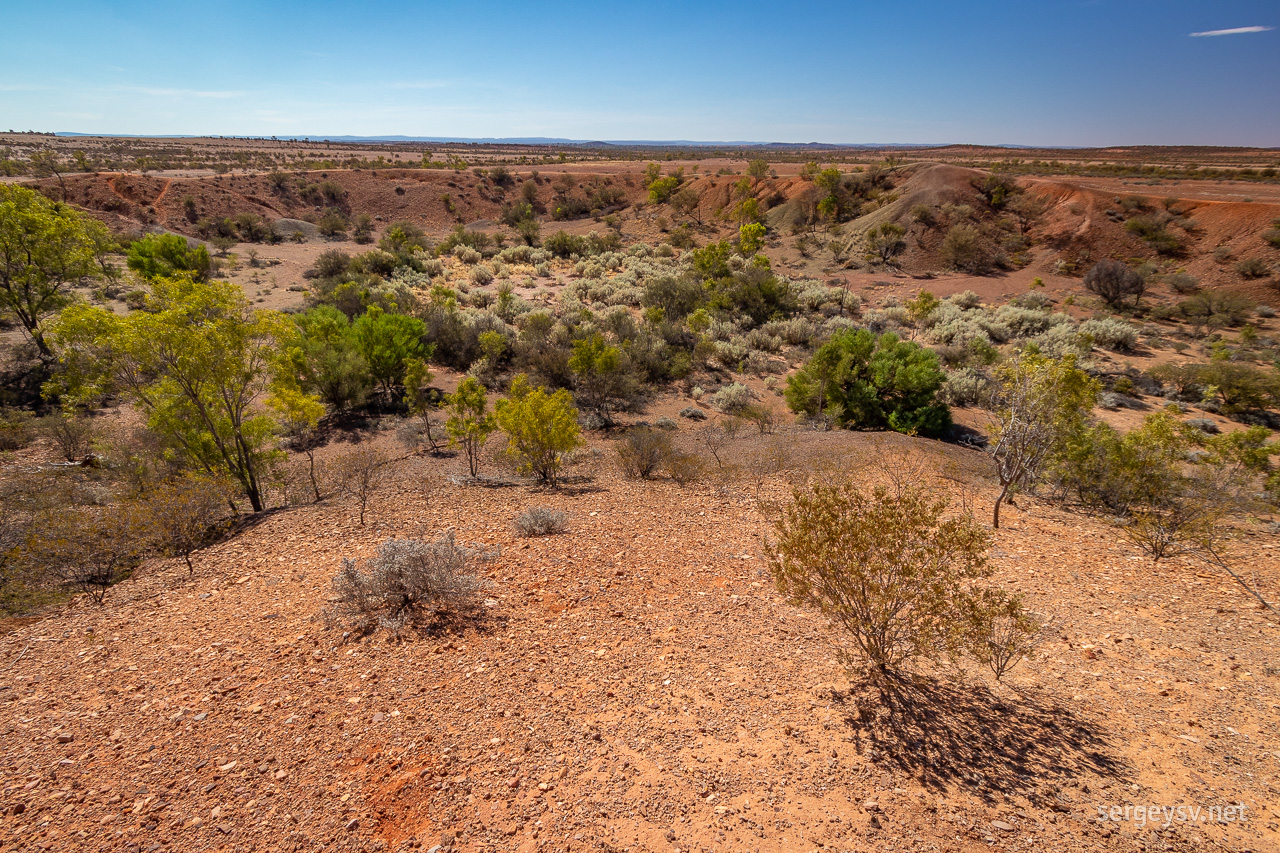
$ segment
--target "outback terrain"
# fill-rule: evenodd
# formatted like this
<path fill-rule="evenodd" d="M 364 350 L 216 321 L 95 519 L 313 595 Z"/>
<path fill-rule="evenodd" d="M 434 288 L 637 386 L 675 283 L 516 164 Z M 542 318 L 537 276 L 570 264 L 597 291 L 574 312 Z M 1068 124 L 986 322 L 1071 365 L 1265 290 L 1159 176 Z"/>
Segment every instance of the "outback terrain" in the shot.
<path fill-rule="evenodd" d="M 53 147 L 66 168 L 8 177 L 103 222 L 121 241 L 168 232 L 208 245 L 217 279 L 235 282 L 256 307 L 295 313 L 327 302 L 325 260 L 370 252 L 400 222 L 450 251 L 407 253 L 416 269 L 363 274 L 360 312 L 389 292 L 430 320 L 444 293 L 474 328 L 499 329 L 520 359 L 525 314 L 608 316 L 618 342 L 629 318 L 658 316 L 640 293 L 649 281 L 686 272 L 695 250 L 763 228 L 759 256 L 803 297 L 794 317 L 758 323 L 712 320 L 686 374 L 648 389 L 607 428 L 588 429 L 556 486 L 518 475 L 492 438 L 473 478 L 461 453 L 404 445 L 404 415 L 390 403 L 326 416 L 314 452 L 322 472 L 360 448 L 385 454 L 387 478 L 362 507 L 347 493 L 297 498 L 301 451 L 264 512 L 236 516 L 226 533 L 190 558 L 149 556 L 102 598 L 70 594 L 0 624 L 0 850 L 169 851 L 1108 851 L 1280 851 L 1280 620 L 1254 597 L 1280 602 L 1280 540 L 1273 505 L 1231 519 L 1222 556 L 1243 580 L 1187 553 L 1156 561 L 1117 532 L 1116 517 L 1041 494 L 1017 494 L 991 537 L 992 581 L 1017 594 L 1044 625 L 1032 654 L 1000 681 L 975 666 L 930 664 L 902 681 L 874 684 L 845 667 L 841 630 L 777 592 L 765 556 L 776 508 L 806 483 L 910 481 L 987 521 L 1001 486 L 980 440 L 993 426 L 977 397 L 952 396 L 953 440 L 827 428 L 784 411 L 782 388 L 833 330 L 871 326 L 938 349 L 954 374 L 990 367 L 999 345 L 1055 346 L 1049 312 L 1106 391 L 1094 417 L 1125 431 L 1171 402 L 1210 435 L 1279 424 L 1270 402 L 1243 418 L 1214 400 L 1150 379 L 1172 365 L 1233 360 L 1274 376 L 1280 270 L 1280 193 L 1273 150 L 1138 149 L 1085 151 L 949 149 L 668 152 L 509 146 L 346 145 L 275 140 L 115 140 L 6 134 L 5 163 Z M 485 583 L 471 604 L 397 631 L 362 632 L 335 614 L 334 578 L 344 558 L 367 561 L 387 538 L 432 540 L 446 532 L 490 557 L 469 566 Z M 655 423 L 699 463 L 700 477 L 635 479 L 618 468 L 628 430 Z M 0 482 L 35 474 L 72 480 L 86 494 L 106 493 L 107 474 L 67 462 L 46 434 L 0 456 Z M 1107 258 L 1142 271 L 1144 289 L 1112 304 L 1085 290 L 1085 271 Z M 504 384 L 494 355 L 433 365 L 432 390 L 452 394 L 472 371 L 495 399 Z M 131 274 L 79 295 L 126 317 L 143 282 Z M 535 506 L 565 512 L 565 531 L 522 537 L 515 518 Z M 139 415 L 113 398 L 91 418 L 105 432 L 138 428 Z M 767 413 L 751 424 L 720 402 L 737 385 Z M 16 327 L 0 331 L 13 365 L 34 359 Z M 901 242 L 877 257 L 871 236 L 895 225 Z M 1118 341 L 1073 331 L 1122 324 Z M 547 249 L 561 230 L 582 252 Z M 839 170 L 829 195 L 817 167 Z M 1229 307 L 1192 310 L 1225 294 Z M 857 213 L 819 216 L 833 202 Z"/>

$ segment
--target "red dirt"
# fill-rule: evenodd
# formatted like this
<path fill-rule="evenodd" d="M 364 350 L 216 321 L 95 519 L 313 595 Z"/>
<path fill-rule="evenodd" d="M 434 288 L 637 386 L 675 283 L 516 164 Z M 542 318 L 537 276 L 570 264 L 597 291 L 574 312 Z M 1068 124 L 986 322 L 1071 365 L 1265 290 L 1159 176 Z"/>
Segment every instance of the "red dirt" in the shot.
<path fill-rule="evenodd" d="M 1032 609 L 1054 613 L 1058 630 L 1003 688 L 977 675 L 923 685 L 908 709 L 851 687 L 833 654 L 838 635 L 818 617 L 780 601 L 763 570 L 756 497 L 782 497 L 782 475 L 724 479 L 689 487 L 621 480 L 613 473 L 609 441 L 596 441 L 604 455 L 573 470 L 580 478 L 561 490 L 463 487 L 449 481 L 463 461 L 406 458 L 363 529 L 341 501 L 271 513 L 235 538 L 197 554 L 194 579 L 175 561 L 152 561 L 110 592 L 103 608 L 82 603 L 0 638 L 1 845 L 12 850 L 362 850 L 427 848 L 455 835 L 455 850 L 990 850 L 1277 849 L 1280 758 L 1275 626 L 1225 574 L 1179 558 L 1154 566 L 1101 523 L 1024 500 L 1008 514 L 991 553 L 999 584 L 1024 592 Z M 448 527 L 467 545 L 501 545 L 483 615 L 393 640 L 383 633 L 358 643 L 320 618 L 340 556 L 366 557 L 386 536 L 431 535 Z M 777 457 L 784 473 L 856 470 L 903 449 L 941 476 L 979 484 L 975 510 L 987 513 L 993 492 L 979 453 L 898 437 L 801 432 L 739 441 L 729 452 L 737 462 Z M 1098 806 L 1238 804 L 1247 806 L 1245 823 L 1156 826 L 1098 822 Z M 1274 537 L 1245 533 L 1231 554 L 1274 600 L 1280 585 Z M 570 513 L 569 533 L 542 539 L 515 539 L 510 519 L 530 505 L 556 506 Z"/>

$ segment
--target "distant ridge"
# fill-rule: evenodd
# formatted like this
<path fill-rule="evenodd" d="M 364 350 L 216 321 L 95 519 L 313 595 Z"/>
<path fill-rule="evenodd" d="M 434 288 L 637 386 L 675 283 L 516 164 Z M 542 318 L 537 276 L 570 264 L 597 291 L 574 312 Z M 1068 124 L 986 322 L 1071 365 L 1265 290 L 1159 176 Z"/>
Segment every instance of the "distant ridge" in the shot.
<path fill-rule="evenodd" d="M 191 138 L 212 138 L 299 141 L 349 144 L 370 143 L 421 143 L 511 145 L 559 145 L 592 148 L 622 147 L 685 148 L 756 148 L 780 150 L 833 150 L 853 148 L 921 148 L 944 147 L 954 143 L 826 143 L 818 142 L 796 143 L 788 142 L 677 140 L 585 140 L 554 137 L 460 137 L 392 135 L 367 136 L 345 135 L 330 136 L 316 135 L 234 136 L 216 134 L 120 134 L 63 131 L 53 133 L 59 137 L 156 138 L 186 139 Z M 994 147 L 1016 148 L 1033 146 L 1002 145 Z"/>

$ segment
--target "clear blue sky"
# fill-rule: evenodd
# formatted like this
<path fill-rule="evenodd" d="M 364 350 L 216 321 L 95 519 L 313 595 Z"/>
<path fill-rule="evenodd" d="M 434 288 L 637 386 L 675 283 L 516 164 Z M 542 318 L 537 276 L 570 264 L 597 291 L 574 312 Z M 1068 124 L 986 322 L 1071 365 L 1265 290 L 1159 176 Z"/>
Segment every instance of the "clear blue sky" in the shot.
<path fill-rule="evenodd" d="M 1280 4 L 1272 0 L 918 0 L 914 2 L 609 2 L 338 3 L 327 0 L 206 0 L 200 4 L 62 0 L 55 7 L 28 0 L 8 4 L 0 47 L 0 129 L 138 134 L 294 135 L 547 136 L 583 139 L 659 139 L 851 142 L 955 142 L 1054 145 L 1171 144 L 1280 145 Z M 1277 28 L 1216 36 L 1191 36 L 1216 29 Z"/>

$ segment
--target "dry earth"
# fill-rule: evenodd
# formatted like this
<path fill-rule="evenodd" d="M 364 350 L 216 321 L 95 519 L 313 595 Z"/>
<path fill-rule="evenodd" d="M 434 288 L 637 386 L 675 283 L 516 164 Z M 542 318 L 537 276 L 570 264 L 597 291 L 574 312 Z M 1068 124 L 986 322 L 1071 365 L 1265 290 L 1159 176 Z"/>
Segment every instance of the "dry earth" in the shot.
<path fill-rule="evenodd" d="M 198 556 L 194 578 L 176 561 L 150 561 L 97 607 L 82 601 L 0 638 L 0 850 L 507 850 L 798 851 L 825 850 L 1280 850 L 1280 756 L 1275 624 L 1227 575 L 1187 559 L 1152 564 L 1102 522 L 1024 500 L 994 537 L 997 580 L 1055 619 L 1055 629 L 1034 658 L 999 686 L 975 673 L 920 682 L 896 696 L 857 687 L 835 661 L 837 634 L 815 615 L 789 607 L 772 589 L 762 562 L 759 498 L 779 498 L 806 471 L 826 478 L 902 452 L 924 463 L 945 489 L 976 482 L 975 510 L 985 514 L 993 495 L 984 458 L 974 451 L 898 437 L 792 432 L 734 443 L 730 455 L 750 473 L 689 486 L 623 480 L 615 473 L 608 441 L 596 439 L 564 488 L 457 486 L 461 459 L 405 458 L 364 529 L 343 502 L 276 511 Z M 478 612 L 395 637 L 349 637 L 321 616 L 341 556 L 367 557 L 385 537 L 432 535 L 447 528 L 466 545 L 501 546 L 501 557 L 483 568 L 491 583 Z M 1223 806 L 1243 803 L 1245 819 L 1237 823 L 1098 822 L 1099 806 Z M 1231 559 L 1274 601 L 1280 588 L 1276 537 L 1252 530 L 1234 544 Z M 531 504 L 561 508 L 571 515 L 567 534 L 517 539 L 510 521 Z"/>

